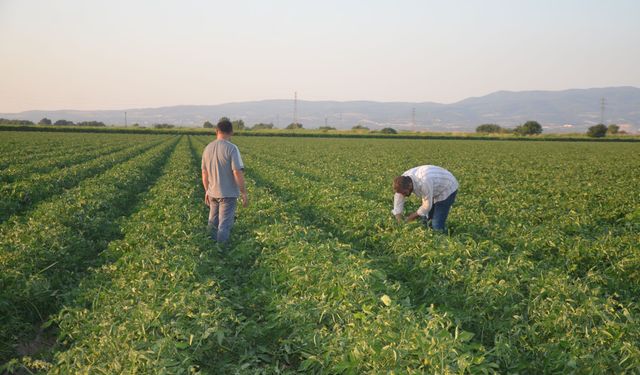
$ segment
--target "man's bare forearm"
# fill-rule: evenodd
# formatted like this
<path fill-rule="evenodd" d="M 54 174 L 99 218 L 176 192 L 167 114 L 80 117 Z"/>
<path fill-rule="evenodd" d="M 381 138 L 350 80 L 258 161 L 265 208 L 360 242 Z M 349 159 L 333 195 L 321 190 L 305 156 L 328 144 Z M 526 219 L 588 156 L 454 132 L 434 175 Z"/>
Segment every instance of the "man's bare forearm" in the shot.
<path fill-rule="evenodd" d="M 248 200 L 246 188 L 245 186 L 244 175 L 243 171 L 239 170 L 241 171 L 234 171 L 234 178 L 239 189 L 241 193 L 241 198 L 242 204 L 245 208 L 246 207 L 248 206 Z"/>
<path fill-rule="evenodd" d="M 207 172 L 203 170 L 202 173 L 202 181 L 205 192 L 208 190 L 208 176 Z"/>
<path fill-rule="evenodd" d="M 246 189 L 245 184 L 244 175 L 243 171 L 233 171 L 235 181 L 239 189 L 242 194 L 246 194 Z"/>
<path fill-rule="evenodd" d="M 415 213 L 411 213 L 407 218 L 406 221 L 409 222 L 413 221 L 419 217 L 419 216 L 417 212 L 413 212 Z"/>

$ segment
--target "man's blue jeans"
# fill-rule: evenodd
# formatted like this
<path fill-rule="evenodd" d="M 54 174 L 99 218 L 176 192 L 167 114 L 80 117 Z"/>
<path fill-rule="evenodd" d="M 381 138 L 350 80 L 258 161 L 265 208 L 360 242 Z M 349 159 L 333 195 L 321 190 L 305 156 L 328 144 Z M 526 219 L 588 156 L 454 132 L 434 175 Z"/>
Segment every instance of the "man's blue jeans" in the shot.
<path fill-rule="evenodd" d="M 208 221 L 208 229 L 211 234 L 212 239 L 222 244 L 228 240 L 234 222 L 237 203 L 237 198 L 211 198 L 210 196 L 209 201 L 210 211 Z"/>
<path fill-rule="evenodd" d="M 457 189 L 447 197 L 445 200 L 434 203 L 428 214 L 426 218 L 423 217 L 424 222 L 426 225 L 430 219 L 431 221 L 431 227 L 435 230 L 444 232 L 446 227 L 445 224 L 447 218 L 451 207 L 454 203 L 457 193 Z"/>

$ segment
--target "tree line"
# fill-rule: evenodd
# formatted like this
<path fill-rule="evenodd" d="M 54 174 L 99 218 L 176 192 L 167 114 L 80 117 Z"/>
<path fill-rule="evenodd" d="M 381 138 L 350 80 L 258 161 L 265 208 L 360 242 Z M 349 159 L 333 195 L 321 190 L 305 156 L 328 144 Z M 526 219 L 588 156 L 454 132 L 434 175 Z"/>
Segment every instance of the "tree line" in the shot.
<path fill-rule="evenodd" d="M 541 125 L 536 121 L 528 121 L 523 124 L 516 127 L 514 129 L 504 128 L 496 124 L 482 124 L 476 128 L 476 133 L 511 133 L 519 135 L 534 135 L 541 134 L 543 130 Z M 619 126 L 615 124 L 611 124 L 607 126 L 603 124 L 598 124 L 588 128 L 586 134 L 591 137 L 603 137 L 609 134 L 626 134 L 626 132 L 620 130 Z"/>
<path fill-rule="evenodd" d="M 607 135 L 626 134 L 626 132 L 620 130 L 619 126 L 615 124 L 611 124 L 607 126 L 603 124 L 598 124 L 590 127 L 587 131 L 587 135 L 591 137 L 604 137 Z"/>
<path fill-rule="evenodd" d="M 483 124 L 476 127 L 476 133 L 495 134 L 538 135 L 543 132 L 542 126 L 536 121 L 528 121 L 523 124 L 519 125 L 512 129 L 503 127 L 497 124 Z M 16 125 L 25 126 L 38 125 L 92 127 L 106 127 L 105 123 L 98 121 L 84 121 L 76 123 L 72 121 L 61 119 L 54 122 L 50 119 L 46 118 L 41 119 L 37 124 L 29 120 L 8 119 L 0 118 L 0 125 Z M 620 130 L 619 126 L 615 124 L 606 125 L 602 124 L 598 124 L 588 128 L 586 135 L 590 137 L 605 137 L 606 135 L 627 134 L 625 131 Z M 231 121 L 235 131 L 250 130 L 264 130 L 275 129 L 274 123 L 256 123 L 251 127 L 247 127 L 242 119 Z M 358 132 L 366 132 L 386 134 L 397 134 L 398 131 L 389 127 L 378 130 L 371 131 L 368 127 L 359 124 L 352 127 L 351 130 Z M 175 128 L 175 124 L 157 123 L 152 125 L 152 128 L 159 129 L 170 129 Z M 303 123 L 293 122 L 285 127 L 286 130 L 293 130 L 304 129 Z M 336 130 L 336 127 L 326 126 L 321 126 L 317 129 L 324 132 Z M 204 121 L 203 128 L 213 128 L 216 126 L 209 121 Z M 137 123 L 131 127 L 140 127 Z M 220 120 L 226 119 L 230 120 L 226 117 L 222 117 Z"/>
<path fill-rule="evenodd" d="M 512 129 L 504 128 L 499 125 L 495 124 L 483 124 L 477 127 L 476 130 L 477 133 L 512 133 L 518 135 L 534 135 L 541 134 L 543 130 L 541 125 L 536 121 L 528 121 L 523 124 L 519 125 Z"/>
<path fill-rule="evenodd" d="M 84 121 L 76 123 L 67 120 L 61 119 L 54 122 L 47 118 L 42 118 L 37 124 L 38 125 L 68 126 L 74 126 L 97 127 L 103 127 L 107 126 L 102 122 L 96 121 Z M 0 118 L 0 125 L 23 125 L 21 126 L 37 125 L 33 121 L 27 120 L 17 120 Z"/>
<path fill-rule="evenodd" d="M 251 127 L 247 127 L 242 119 L 232 121 L 228 117 L 223 117 L 218 121 L 228 120 L 232 123 L 234 131 L 243 130 L 264 130 L 275 129 L 274 123 L 256 123 Z M 288 130 L 293 130 L 304 129 L 303 124 L 298 122 L 292 122 L 283 129 Z M 392 128 L 384 128 L 378 131 L 372 131 L 373 133 L 392 134 L 397 134 L 396 130 Z M 369 128 L 359 124 L 352 127 L 353 131 L 370 132 Z M 317 130 L 324 131 L 338 130 L 334 127 L 328 126 L 320 126 Z M 203 123 L 203 128 L 213 128 L 216 126 L 208 120 Z"/>

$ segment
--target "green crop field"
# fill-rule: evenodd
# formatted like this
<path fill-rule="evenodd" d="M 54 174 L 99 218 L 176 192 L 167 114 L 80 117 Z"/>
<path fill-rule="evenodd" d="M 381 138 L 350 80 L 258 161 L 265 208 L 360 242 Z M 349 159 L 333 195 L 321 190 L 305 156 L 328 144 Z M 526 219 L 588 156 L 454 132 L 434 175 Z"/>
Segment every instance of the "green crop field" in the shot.
<path fill-rule="evenodd" d="M 205 234 L 207 209 L 200 178 L 200 155 L 211 136 L 179 135 L 21 132 L 3 131 L 0 140 L 0 372 L 65 374 L 314 373 L 337 374 L 471 373 L 534 374 L 639 373 L 640 364 L 640 143 L 246 137 L 234 137 L 245 162 L 250 205 L 239 209 L 228 252 L 220 252 Z M 450 234 L 438 234 L 416 223 L 397 225 L 392 216 L 392 178 L 422 163 L 443 166 L 456 176 L 461 186 L 448 221 Z M 407 208 L 418 208 L 418 198 L 412 197 Z"/>

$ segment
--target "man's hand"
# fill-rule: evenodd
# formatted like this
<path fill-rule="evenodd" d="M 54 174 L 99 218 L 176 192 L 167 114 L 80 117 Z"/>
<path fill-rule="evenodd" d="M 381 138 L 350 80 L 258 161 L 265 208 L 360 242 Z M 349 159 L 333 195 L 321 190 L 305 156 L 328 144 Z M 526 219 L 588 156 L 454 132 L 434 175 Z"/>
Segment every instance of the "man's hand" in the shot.
<path fill-rule="evenodd" d="M 396 214 L 395 217 L 398 224 L 400 224 L 404 222 L 404 218 L 402 214 Z"/>
<path fill-rule="evenodd" d="M 248 205 L 248 196 L 246 191 L 243 191 L 241 194 L 241 196 L 242 206 L 246 208 Z"/>
<path fill-rule="evenodd" d="M 411 222 L 418 218 L 419 216 L 417 212 L 413 212 L 415 213 L 412 213 L 407 217 L 406 222 Z"/>
<path fill-rule="evenodd" d="M 209 205 L 209 197 L 207 192 L 205 192 L 205 203 L 208 207 Z"/>
<path fill-rule="evenodd" d="M 248 203 L 247 191 L 245 186 L 244 175 L 243 170 L 234 170 L 233 172 L 235 181 L 240 191 L 241 195 L 241 199 L 243 207 L 247 207 Z"/>

